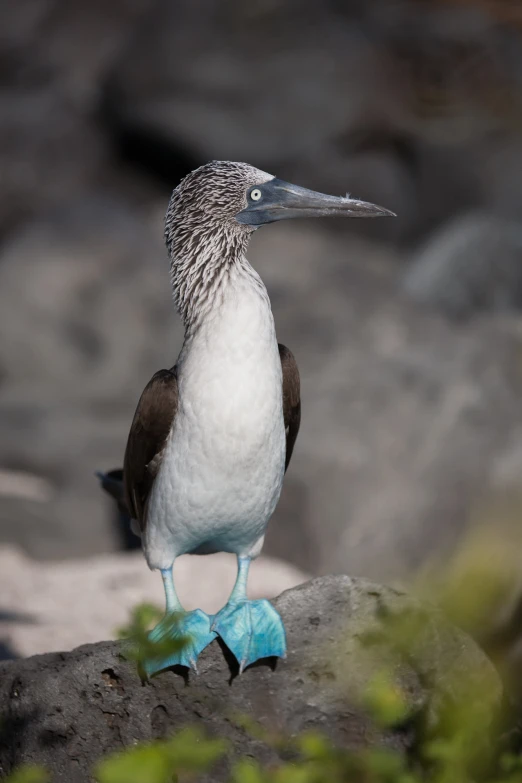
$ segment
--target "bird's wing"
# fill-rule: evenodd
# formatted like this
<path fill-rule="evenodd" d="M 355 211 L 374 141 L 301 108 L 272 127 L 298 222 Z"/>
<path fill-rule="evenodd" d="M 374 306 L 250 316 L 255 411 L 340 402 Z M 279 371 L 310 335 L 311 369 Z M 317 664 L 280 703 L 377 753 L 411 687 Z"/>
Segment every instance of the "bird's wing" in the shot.
<path fill-rule="evenodd" d="M 300 384 L 300 379 L 298 367 L 295 359 L 292 353 L 286 346 L 279 344 L 279 352 L 282 366 L 283 384 L 283 409 L 286 438 L 286 451 L 285 472 L 288 467 L 299 430 L 301 415 Z"/>
<path fill-rule="evenodd" d="M 143 532 L 146 522 L 145 515 L 147 498 L 161 463 L 164 447 L 178 409 L 178 383 L 175 369 L 157 371 L 145 388 L 140 398 L 131 426 L 126 447 L 123 472 L 125 503 L 132 518 L 137 520 Z"/>

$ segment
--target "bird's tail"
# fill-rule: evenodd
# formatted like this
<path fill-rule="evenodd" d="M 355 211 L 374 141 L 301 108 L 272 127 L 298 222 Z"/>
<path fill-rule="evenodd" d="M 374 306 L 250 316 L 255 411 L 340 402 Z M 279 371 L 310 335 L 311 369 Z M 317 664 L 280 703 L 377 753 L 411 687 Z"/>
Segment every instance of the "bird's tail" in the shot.
<path fill-rule="evenodd" d="M 102 489 L 106 491 L 117 503 L 120 510 L 126 510 L 124 495 L 123 474 L 123 469 L 119 468 L 106 472 L 96 471 L 95 475 L 96 475 L 100 482 Z"/>
<path fill-rule="evenodd" d="M 118 532 L 124 549 L 134 549 L 140 546 L 139 539 L 140 534 L 137 525 L 132 519 L 128 511 L 125 499 L 123 477 L 123 470 L 120 468 L 106 472 L 98 471 L 95 474 L 100 482 L 102 489 L 110 495 L 116 502 L 118 512 L 116 522 L 118 528 Z"/>

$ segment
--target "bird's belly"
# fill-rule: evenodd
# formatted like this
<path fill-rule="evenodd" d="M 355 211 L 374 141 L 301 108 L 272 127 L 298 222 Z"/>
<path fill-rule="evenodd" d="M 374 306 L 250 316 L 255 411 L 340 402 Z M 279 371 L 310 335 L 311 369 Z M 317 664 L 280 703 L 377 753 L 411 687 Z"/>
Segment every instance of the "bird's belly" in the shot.
<path fill-rule="evenodd" d="M 242 372 L 225 367 L 198 380 L 192 387 L 183 389 L 175 425 L 168 439 L 161 466 L 150 495 L 145 540 L 145 551 L 151 567 L 167 567 L 156 563 L 189 552 L 227 551 L 246 555 L 262 536 L 279 498 L 283 481 L 286 444 L 282 408 L 280 366 L 271 359 L 258 368 L 244 366 Z"/>

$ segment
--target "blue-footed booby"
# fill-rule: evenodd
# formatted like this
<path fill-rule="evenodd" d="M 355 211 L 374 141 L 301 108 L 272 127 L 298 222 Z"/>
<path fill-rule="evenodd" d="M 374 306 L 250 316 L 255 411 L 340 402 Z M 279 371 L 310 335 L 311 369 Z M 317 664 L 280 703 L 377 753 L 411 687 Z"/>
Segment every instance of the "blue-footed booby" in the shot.
<path fill-rule="evenodd" d="M 126 508 L 140 537 L 148 567 L 161 571 L 166 597 L 166 616 L 151 633 L 151 639 L 184 638 L 184 647 L 167 659 L 145 662 L 147 675 L 176 664 L 195 667 L 199 653 L 219 635 L 239 662 L 240 671 L 259 658 L 286 655 L 285 629 L 278 613 L 267 600 L 247 600 L 249 563 L 261 553 L 267 524 L 276 507 L 300 426 L 300 380 L 296 361 L 289 349 L 278 343 L 268 293 L 262 281 L 245 256 L 251 234 L 262 225 L 287 218 L 326 216 L 371 217 L 394 215 L 388 210 L 354 198 L 324 195 L 286 182 L 244 163 L 212 161 L 187 175 L 173 191 L 165 218 L 165 238 L 169 256 L 173 297 L 185 326 L 184 344 L 174 367 L 158 371 L 147 384 L 138 403 L 128 437 L 123 470 L 100 475 L 104 487 Z M 185 611 L 176 594 L 172 570 L 177 557 L 185 553 L 208 554 L 218 552 L 234 553 L 238 563 L 237 579 L 227 604 L 212 618 L 201 610 Z"/>

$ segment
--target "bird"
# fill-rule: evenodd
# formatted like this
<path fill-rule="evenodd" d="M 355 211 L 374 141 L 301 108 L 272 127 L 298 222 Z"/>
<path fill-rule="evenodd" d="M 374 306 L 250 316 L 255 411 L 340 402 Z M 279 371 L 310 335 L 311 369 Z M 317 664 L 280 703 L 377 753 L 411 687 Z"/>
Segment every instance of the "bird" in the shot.
<path fill-rule="evenodd" d="M 301 418 L 300 375 L 294 354 L 278 341 L 267 288 L 245 256 L 252 233 L 263 225 L 284 219 L 327 216 L 374 217 L 395 215 L 390 210 L 354 198 L 325 195 L 284 181 L 243 162 L 210 161 L 186 175 L 172 192 L 165 219 L 165 240 L 169 258 L 173 298 L 184 325 L 184 342 L 175 365 L 155 373 L 142 392 L 129 431 L 122 468 L 98 474 L 103 486 L 129 514 L 134 531 L 140 536 L 147 565 L 162 575 L 166 604 L 165 616 L 150 633 L 151 640 L 184 640 L 171 655 L 143 662 L 147 677 L 177 664 L 197 670 L 197 658 L 209 643 L 219 636 L 238 661 L 240 672 L 260 658 L 285 658 L 288 641 L 281 617 L 268 600 L 248 600 L 247 583 L 250 564 L 261 553 L 267 525 L 276 507 L 298 435 Z M 185 611 L 177 595 L 174 581 L 175 561 L 181 554 L 209 554 L 219 552 L 233 553 L 237 559 L 237 578 L 226 605 L 211 617 L 200 609 Z"/>

